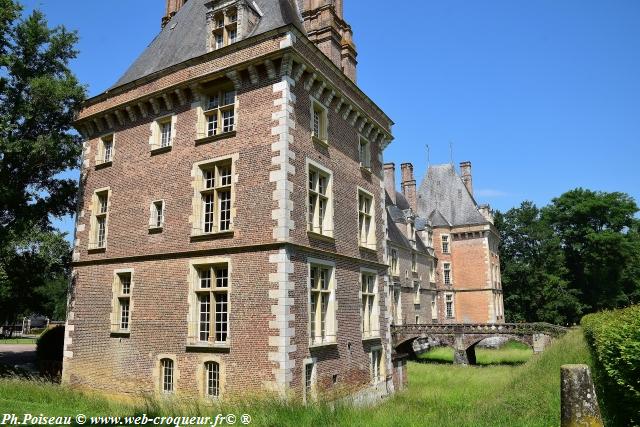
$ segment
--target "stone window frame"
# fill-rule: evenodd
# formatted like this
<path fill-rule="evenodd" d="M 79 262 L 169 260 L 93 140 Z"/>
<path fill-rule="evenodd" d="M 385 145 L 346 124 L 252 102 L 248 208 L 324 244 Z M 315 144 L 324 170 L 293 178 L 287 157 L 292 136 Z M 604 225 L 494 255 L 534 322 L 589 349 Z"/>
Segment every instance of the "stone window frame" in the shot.
<path fill-rule="evenodd" d="M 115 132 L 111 132 L 103 135 L 98 138 L 96 154 L 95 160 L 95 164 L 96 168 L 106 167 L 111 166 L 115 155 L 115 148 L 116 136 Z M 109 154 L 107 157 L 107 142 L 110 144 Z"/>
<path fill-rule="evenodd" d="M 371 171 L 372 165 L 371 142 L 366 138 L 362 135 L 358 135 L 358 147 L 359 161 L 361 169 L 363 169 L 367 171 Z"/>
<path fill-rule="evenodd" d="M 306 190 L 307 194 L 306 211 L 307 233 L 313 236 L 330 239 L 334 239 L 334 205 L 333 182 L 333 172 L 320 164 L 308 158 L 306 160 Z M 318 184 L 320 176 L 324 176 L 327 182 L 324 194 L 321 194 L 317 185 L 313 182 L 314 190 L 310 189 L 311 173 L 316 173 L 318 177 Z M 324 216 L 320 224 L 320 205 L 319 201 L 322 198 L 326 199 L 326 206 Z M 313 193 L 318 197 L 312 216 L 309 202 Z"/>
<path fill-rule="evenodd" d="M 431 306 L 431 319 L 433 320 L 437 320 L 438 318 L 437 298 L 437 297 L 436 293 L 432 293 Z"/>
<path fill-rule="evenodd" d="M 214 23 L 212 36 L 213 36 L 211 48 L 214 50 L 218 50 L 237 42 L 239 34 L 238 17 L 239 11 L 236 5 L 231 5 L 221 9 L 214 11 L 212 18 Z M 223 40 L 220 46 L 217 45 L 217 36 L 222 36 Z M 236 35 L 235 40 L 231 41 L 231 31 L 235 31 Z M 235 20 L 231 18 L 235 16 Z M 221 16 L 223 20 L 219 20 Z M 223 25 L 219 25 L 221 21 Z"/>
<path fill-rule="evenodd" d="M 239 157 L 238 153 L 214 158 L 194 163 L 191 171 L 193 193 L 192 202 L 192 214 L 189 218 L 192 230 L 191 235 L 192 239 L 233 235 L 235 227 L 236 208 L 236 187 L 238 180 L 236 173 L 236 165 Z M 218 230 L 219 223 L 218 200 L 215 201 L 216 208 L 215 209 L 216 225 L 211 232 L 204 232 L 204 207 L 202 191 L 204 191 L 204 171 L 210 167 L 227 162 L 231 163 L 231 178 L 230 221 L 229 230 Z"/>
<path fill-rule="evenodd" d="M 90 223 L 90 229 L 88 243 L 88 251 L 106 251 L 108 240 L 108 227 L 112 201 L 112 193 L 110 187 L 105 187 L 94 190 L 89 208 L 91 212 Z M 99 233 L 99 220 L 104 218 L 104 235 L 102 240 L 102 244 L 100 244 Z M 102 209 L 102 205 L 100 202 L 100 197 L 106 195 L 106 209 Z"/>
<path fill-rule="evenodd" d="M 436 268 L 435 263 L 433 259 L 430 259 L 429 262 L 429 282 L 432 283 L 436 283 Z"/>
<path fill-rule="evenodd" d="M 224 398 L 226 390 L 226 365 L 222 356 L 217 354 L 207 354 L 200 356 L 195 372 L 199 394 L 204 399 L 212 401 L 222 400 Z M 219 385 L 218 383 L 219 393 L 217 396 L 208 395 L 208 383 L 206 364 L 211 362 L 218 364 Z"/>
<path fill-rule="evenodd" d="M 384 349 L 381 345 L 377 345 L 370 348 L 369 354 L 370 374 L 370 381 L 372 385 L 376 385 L 384 382 L 386 377 L 385 354 Z"/>
<path fill-rule="evenodd" d="M 453 286 L 454 283 L 453 278 L 453 274 L 452 263 L 450 262 L 443 262 L 442 272 L 443 276 L 443 284 L 447 286 Z M 447 281 L 447 272 L 449 273 L 448 276 L 448 284 Z"/>
<path fill-rule="evenodd" d="M 376 230 L 375 203 L 375 196 L 363 188 L 358 186 L 357 191 L 358 217 L 358 243 L 360 247 L 372 250 L 377 250 Z M 369 223 L 369 228 L 366 238 L 363 242 L 363 225 L 362 219 L 368 215 Z M 369 211 L 367 212 L 362 209 L 362 197 L 369 199 Z"/>
<path fill-rule="evenodd" d="M 305 405 L 313 402 L 317 400 L 317 358 L 313 357 L 303 359 L 302 366 L 302 380 L 303 398 L 303 402 Z M 307 367 L 311 365 L 311 372 L 309 376 L 308 375 Z"/>
<path fill-rule="evenodd" d="M 233 308 L 231 297 L 233 290 L 233 275 L 232 262 L 230 257 L 210 257 L 206 258 L 198 258 L 189 260 L 188 287 L 189 291 L 188 300 L 188 323 L 187 346 L 189 348 L 217 350 L 227 351 L 231 348 L 232 332 L 231 315 Z M 199 307 L 197 291 L 199 288 L 199 276 L 198 269 L 205 267 L 209 268 L 225 265 L 228 274 L 226 291 L 227 299 L 227 320 L 226 341 L 222 342 L 210 341 L 204 342 L 199 340 Z M 211 323 L 213 327 L 210 326 L 210 336 L 214 336 L 215 332 L 215 302 L 211 301 L 210 311 Z M 216 278 L 212 276 L 212 282 Z"/>
<path fill-rule="evenodd" d="M 125 269 L 118 269 L 113 271 L 112 290 L 112 308 L 110 316 L 111 335 L 126 336 L 131 334 L 132 316 L 134 305 L 133 294 L 135 286 L 134 275 L 134 268 L 127 268 Z M 122 328 L 121 321 L 122 299 L 128 299 L 128 328 Z M 123 284 L 122 279 L 122 275 L 129 275 L 129 293 L 124 293 L 122 286 Z"/>
<path fill-rule="evenodd" d="M 455 294 L 452 292 L 447 292 L 444 294 L 445 306 L 445 317 L 448 319 L 455 319 Z M 449 315 L 449 304 L 450 302 L 451 314 L 452 315 Z M 451 297 L 450 301 L 446 298 Z"/>
<path fill-rule="evenodd" d="M 163 353 L 156 356 L 154 364 L 153 375 L 154 388 L 157 394 L 161 396 L 173 396 L 177 394 L 180 377 L 180 371 L 177 362 L 177 358 L 175 354 L 167 354 Z M 172 377 L 173 387 L 171 392 L 164 392 L 164 372 L 162 362 L 166 359 L 173 361 L 173 368 Z"/>
<path fill-rule="evenodd" d="M 359 282 L 360 286 L 359 299 L 361 303 L 360 307 L 362 339 L 364 341 L 374 339 L 380 339 L 380 298 L 378 272 L 373 269 L 362 267 L 360 269 L 360 277 Z M 369 313 L 369 331 L 366 330 L 365 325 L 366 313 L 364 309 L 364 297 L 373 298 L 372 306 Z M 365 276 L 374 278 L 373 291 L 371 292 L 365 292 L 364 284 L 363 280 Z"/>
<path fill-rule="evenodd" d="M 164 228 L 166 215 L 166 205 L 165 200 L 162 199 L 158 200 L 153 200 L 150 204 L 149 230 L 154 231 L 160 231 Z M 158 205 L 161 209 L 161 213 L 158 215 Z M 160 222 L 158 220 L 158 216 L 160 216 Z"/>
<path fill-rule="evenodd" d="M 212 85 L 211 87 L 198 87 L 194 102 L 196 110 L 197 119 L 196 124 L 196 144 L 199 144 L 234 136 L 238 125 L 239 109 L 239 100 L 238 91 L 232 81 L 222 81 Z M 231 130 L 224 131 L 224 111 L 233 111 L 233 125 Z M 217 122 L 215 132 L 210 134 L 208 126 L 209 124 L 209 117 L 215 115 Z M 225 95 L 231 92 L 235 95 L 232 103 L 224 104 Z M 215 94 L 219 97 L 218 105 L 214 107 L 210 107 L 210 100 Z"/>
<path fill-rule="evenodd" d="M 420 305 L 421 303 L 421 284 L 419 280 L 413 280 L 414 300 L 414 305 Z"/>
<path fill-rule="evenodd" d="M 395 277 L 399 277 L 400 275 L 399 260 L 399 252 L 397 248 L 393 247 L 389 247 L 389 268 L 391 275 Z"/>
<path fill-rule="evenodd" d="M 172 113 L 157 118 L 153 121 L 152 121 L 150 126 L 151 134 L 149 138 L 149 144 L 151 153 L 159 153 L 171 150 L 174 144 L 177 133 L 177 124 L 178 118 L 177 114 Z M 162 145 L 162 126 L 166 124 L 171 124 L 170 137 L 168 145 Z"/>
<path fill-rule="evenodd" d="M 329 122 L 328 109 L 321 101 L 310 95 L 310 133 L 314 142 L 317 142 L 323 145 L 329 145 Z M 316 127 L 316 116 L 318 120 L 318 124 Z"/>
<path fill-rule="evenodd" d="M 412 251 L 411 254 L 411 272 L 414 273 L 418 273 L 418 254 L 416 251 Z"/>
<path fill-rule="evenodd" d="M 417 314 L 415 316 L 415 324 L 418 325 L 420 324 L 420 316 L 421 315 Z"/>
<path fill-rule="evenodd" d="M 442 253 L 445 254 L 450 254 L 451 252 L 451 239 L 449 234 L 443 234 L 439 237 L 441 237 L 441 245 Z"/>
<path fill-rule="evenodd" d="M 313 348 L 337 345 L 338 326 L 337 319 L 338 302 L 336 296 L 337 289 L 336 268 L 336 263 L 325 259 L 309 258 L 307 260 L 308 271 L 307 274 L 307 313 L 308 315 L 307 328 L 309 348 Z M 325 319 L 325 327 L 324 338 L 322 338 L 322 324 L 318 327 L 318 317 L 321 317 L 322 308 L 316 305 L 316 312 L 314 322 L 316 326 L 314 333 L 315 338 L 312 338 L 312 324 L 311 320 L 312 312 L 312 289 L 316 288 L 311 282 L 311 272 L 313 268 L 328 268 L 330 274 L 328 287 L 329 295 L 327 305 L 327 313 Z M 316 336 L 318 329 L 320 332 L 320 337 Z"/>

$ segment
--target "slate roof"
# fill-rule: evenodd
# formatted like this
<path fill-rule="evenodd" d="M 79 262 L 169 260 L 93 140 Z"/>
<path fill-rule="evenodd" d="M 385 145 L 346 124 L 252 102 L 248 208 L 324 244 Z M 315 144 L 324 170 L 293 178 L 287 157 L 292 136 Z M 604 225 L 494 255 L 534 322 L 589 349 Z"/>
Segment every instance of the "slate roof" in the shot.
<path fill-rule="evenodd" d="M 409 209 L 409 205 L 402 193 L 396 191 L 396 204 L 393 203 L 388 193 L 385 191 L 386 200 L 385 200 L 387 212 L 388 237 L 391 242 L 408 249 L 412 249 L 411 243 L 404 233 L 400 229 L 397 224 L 402 224 L 404 225 L 408 223 L 407 215 L 410 214 Z M 415 217 L 414 222 L 417 231 L 423 231 L 428 225 L 428 220 L 420 217 Z M 434 255 L 432 252 L 424 243 L 419 236 L 416 236 L 416 250 Z"/>
<path fill-rule="evenodd" d="M 206 4 L 211 0 L 191 0 L 186 3 L 175 15 L 116 83 L 113 87 L 117 87 L 133 81 L 207 53 L 207 41 Z M 249 2 L 262 15 L 258 25 L 249 37 L 276 29 L 292 23 L 304 33 L 301 17 L 294 0 L 250 0 Z"/>
<path fill-rule="evenodd" d="M 418 190 L 418 215 L 430 219 L 433 226 L 453 226 L 487 224 L 488 222 L 478 210 L 476 202 L 451 164 L 430 166 L 426 176 Z"/>

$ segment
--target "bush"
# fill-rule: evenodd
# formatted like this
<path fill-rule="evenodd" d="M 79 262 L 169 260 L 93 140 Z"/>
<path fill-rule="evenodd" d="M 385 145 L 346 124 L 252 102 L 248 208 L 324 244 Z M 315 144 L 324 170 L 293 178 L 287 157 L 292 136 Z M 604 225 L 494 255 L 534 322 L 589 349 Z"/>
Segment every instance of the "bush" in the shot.
<path fill-rule="evenodd" d="M 65 330 L 64 326 L 58 326 L 47 330 L 38 338 L 37 343 L 36 354 L 39 368 L 41 375 L 53 378 L 57 378 L 61 375 L 63 358 Z"/>
<path fill-rule="evenodd" d="M 594 358 L 594 374 L 603 411 L 610 424 L 617 426 L 640 425 L 640 305 L 625 309 L 601 312 L 584 316 L 581 323 L 584 329 L 585 337 Z"/>

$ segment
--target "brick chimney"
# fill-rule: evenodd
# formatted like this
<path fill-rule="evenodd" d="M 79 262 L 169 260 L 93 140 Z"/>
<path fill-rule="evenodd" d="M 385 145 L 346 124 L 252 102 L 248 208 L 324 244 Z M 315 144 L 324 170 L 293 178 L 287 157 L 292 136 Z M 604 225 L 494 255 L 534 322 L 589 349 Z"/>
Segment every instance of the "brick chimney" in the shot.
<path fill-rule="evenodd" d="M 166 10 L 165 15 L 162 19 L 161 27 L 164 28 L 170 20 L 177 12 L 188 0 L 166 0 Z"/>
<path fill-rule="evenodd" d="M 408 202 L 411 209 L 415 212 L 417 212 L 416 182 L 413 169 L 413 164 L 409 163 L 402 163 L 401 166 L 402 182 L 401 184 L 402 188 L 402 192 Z"/>
<path fill-rule="evenodd" d="M 344 21 L 343 10 L 343 0 L 297 0 L 301 11 L 304 25 L 308 38 L 317 45 L 324 54 L 352 81 L 356 81 L 357 52 L 353 39 L 352 28 Z"/>
<path fill-rule="evenodd" d="M 465 161 L 460 163 L 461 178 L 466 187 L 471 195 L 473 196 L 472 176 L 471 171 L 471 161 Z"/>
<path fill-rule="evenodd" d="M 384 163 L 384 179 L 385 189 L 394 205 L 396 204 L 396 196 L 395 173 L 395 163 Z"/>

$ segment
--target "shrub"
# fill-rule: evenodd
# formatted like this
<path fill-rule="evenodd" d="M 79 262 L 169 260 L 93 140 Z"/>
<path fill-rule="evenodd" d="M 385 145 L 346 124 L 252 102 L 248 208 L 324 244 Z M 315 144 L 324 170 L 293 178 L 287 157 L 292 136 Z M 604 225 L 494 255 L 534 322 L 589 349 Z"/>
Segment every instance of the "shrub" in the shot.
<path fill-rule="evenodd" d="M 594 359 L 594 373 L 604 414 L 612 425 L 626 426 L 640 424 L 640 305 L 625 309 L 601 312 L 584 316 L 581 322 L 584 330 L 585 337 Z"/>
<path fill-rule="evenodd" d="M 39 368 L 41 375 L 53 378 L 59 377 L 61 373 L 64 347 L 64 342 L 65 330 L 64 326 L 58 326 L 47 330 L 39 337 L 37 341 L 36 354 Z"/>

